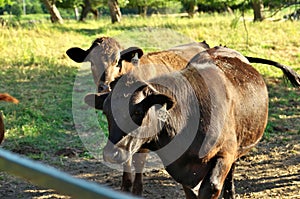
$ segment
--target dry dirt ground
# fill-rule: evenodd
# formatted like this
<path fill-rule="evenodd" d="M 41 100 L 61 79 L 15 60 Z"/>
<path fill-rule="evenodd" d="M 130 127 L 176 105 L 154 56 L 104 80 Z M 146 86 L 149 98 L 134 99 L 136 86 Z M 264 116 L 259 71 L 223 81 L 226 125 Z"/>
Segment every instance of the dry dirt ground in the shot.
<path fill-rule="evenodd" d="M 254 150 L 245 157 L 239 160 L 236 169 L 235 177 L 236 195 L 237 198 L 300 198 L 300 153 L 299 134 L 285 137 L 281 136 L 271 138 L 269 141 L 263 140 L 259 144 Z M 54 157 L 50 164 L 55 163 L 55 167 L 67 172 L 74 176 L 102 184 L 118 190 L 121 182 L 121 172 L 111 169 L 94 159 L 87 160 L 77 156 L 64 158 Z M 52 190 L 47 189 L 31 185 L 29 182 L 22 180 L 2 172 L 0 174 L 0 199 L 32 198 L 36 199 L 69 198 L 71 197 L 61 195 Z M 154 169 L 144 174 L 144 192 L 143 196 L 150 199 L 167 198 L 184 198 L 184 194 L 181 186 L 177 183 L 162 169 Z"/>

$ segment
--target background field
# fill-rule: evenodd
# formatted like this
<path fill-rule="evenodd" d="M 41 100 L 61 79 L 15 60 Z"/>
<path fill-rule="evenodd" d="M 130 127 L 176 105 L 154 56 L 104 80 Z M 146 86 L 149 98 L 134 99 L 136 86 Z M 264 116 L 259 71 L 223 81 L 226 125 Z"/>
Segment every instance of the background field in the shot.
<path fill-rule="evenodd" d="M 300 23 L 288 21 L 267 21 L 256 23 L 246 20 L 246 30 L 243 22 L 232 15 L 201 15 L 193 19 L 184 18 L 177 16 L 142 18 L 138 17 L 124 17 L 122 23 L 112 25 L 109 18 L 81 23 L 70 21 L 62 25 L 54 25 L 43 21 L 32 23 L 25 21 L 15 25 L 0 28 L 0 93 L 7 92 L 19 99 L 21 104 L 16 105 L 1 103 L 0 109 L 3 113 L 6 125 L 6 139 L 1 147 L 27 156 L 59 168 L 74 175 L 114 187 L 118 189 L 120 185 L 120 172 L 107 168 L 94 158 L 84 147 L 76 131 L 72 114 L 72 93 L 75 79 L 81 64 L 77 64 L 70 60 L 65 53 L 68 48 L 76 46 L 87 49 L 95 38 L 101 36 L 115 37 L 124 47 L 133 46 L 139 46 L 147 52 L 164 49 L 193 40 L 198 41 L 205 41 L 212 46 L 221 44 L 239 51 L 245 55 L 271 59 L 290 66 L 300 74 Z M 269 122 L 263 138 L 259 145 L 247 156 L 238 162 L 236 180 L 237 198 L 295 198 L 300 197 L 299 153 L 300 149 L 299 139 L 300 135 L 300 91 L 290 86 L 283 81 L 281 71 L 271 66 L 254 65 L 265 78 L 268 87 L 270 100 Z M 68 198 L 57 194 L 53 191 L 35 187 L 2 172 L 0 172 L 0 198 Z M 170 198 L 179 194 L 183 198 L 183 191 L 162 169 L 149 171 L 145 175 L 145 198 Z M 105 124 L 102 120 L 101 125 L 105 130 Z"/>

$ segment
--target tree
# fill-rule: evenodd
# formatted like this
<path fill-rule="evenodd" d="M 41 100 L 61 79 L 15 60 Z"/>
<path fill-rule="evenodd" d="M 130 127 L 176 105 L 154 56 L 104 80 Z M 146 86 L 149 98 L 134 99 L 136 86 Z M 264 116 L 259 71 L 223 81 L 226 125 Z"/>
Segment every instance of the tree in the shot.
<path fill-rule="evenodd" d="M 198 9 L 204 12 L 206 11 L 210 11 L 215 12 L 215 11 L 220 12 L 226 12 L 230 11 L 230 12 L 234 9 L 238 9 L 243 7 L 245 5 L 249 4 L 249 0 L 214 0 L 210 1 L 206 0 L 198 0 Z"/>
<path fill-rule="evenodd" d="M 19 4 L 15 2 L 14 2 L 11 7 L 11 12 L 16 18 L 17 19 L 19 20 L 21 17 L 22 13 L 22 9 L 20 5 L 21 4 Z"/>
<path fill-rule="evenodd" d="M 187 13 L 188 13 L 189 17 L 194 17 L 195 14 L 197 9 L 197 0 L 182 0 L 181 2 L 183 6 L 183 7 Z"/>
<path fill-rule="evenodd" d="M 110 12 L 111 19 L 112 23 L 120 22 L 121 20 L 122 15 L 120 9 L 118 2 L 118 0 L 108 0 L 108 5 Z"/>
<path fill-rule="evenodd" d="M 7 11 L 11 14 L 13 14 L 17 19 L 21 19 L 20 18 L 22 14 L 22 9 L 18 1 L 14 0 L 0 0 L 0 7 L 7 7 L 10 9 L 5 9 L 5 11 Z"/>
<path fill-rule="evenodd" d="M 98 10 L 94 8 L 90 0 L 84 0 L 83 4 L 81 4 L 82 10 L 80 18 L 80 21 L 84 21 L 86 18 L 89 12 L 92 12 L 94 14 L 95 18 L 98 18 Z"/>
<path fill-rule="evenodd" d="M 264 19 L 263 12 L 264 7 L 263 2 L 262 0 L 252 0 L 252 5 L 254 13 L 254 21 L 262 21 Z"/>
<path fill-rule="evenodd" d="M 63 22 L 63 20 L 58 9 L 57 8 L 55 4 L 56 1 L 54 0 L 43 0 L 44 3 L 46 7 L 50 14 L 50 18 L 53 24 L 54 23 L 58 23 L 62 24 Z"/>
<path fill-rule="evenodd" d="M 79 14 L 78 7 L 79 7 L 83 4 L 83 0 L 60 0 L 56 3 L 57 7 L 65 9 L 72 9 L 74 12 L 76 21 L 77 20 L 79 20 Z"/>
<path fill-rule="evenodd" d="M 175 5 L 174 2 L 181 2 L 178 0 L 167 0 L 169 1 L 163 0 L 129 0 L 127 7 L 133 8 L 137 8 L 138 9 L 138 13 L 142 16 L 146 16 L 149 9 L 151 8 L 155 10 L 157 10 L 160 8 L 164 8 L 171 7 Z"/>
<path fill-rule="evenodd" d="M 107 1 L 108 0 L 60 0 L 57 5 L 62 8 L 67 9 L 74 9 L 75 15 L 77 20 L 78 11 L 78 7 L 80 7 L 82 8 L 81 13 L 79 19 L 80 21 L 84 21 L 87 17 L 90 12 L 94 15 L 95 18 L 98 18 L 99 14 L 98 11 L 98 7 L 101 6 L 106 5 Z"/>
<path fill-rule="evenodd" d="M 147 15 L 147 11 L 149 7 L 153 4 L 153 0 L 130 0 L 128 6 L 132 8 L 136 8 L 138 9 L 138 13 L 142 16 L 146 16 Z"/>

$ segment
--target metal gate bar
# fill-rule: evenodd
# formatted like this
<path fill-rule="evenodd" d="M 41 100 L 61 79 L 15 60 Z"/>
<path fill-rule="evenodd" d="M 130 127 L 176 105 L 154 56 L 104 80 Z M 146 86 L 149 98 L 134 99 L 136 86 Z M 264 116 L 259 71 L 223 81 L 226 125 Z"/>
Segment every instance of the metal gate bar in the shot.
<path fill-rule="evenodd" d="M 28 180 L 34 184 L 47 188 L 52 188 L 60 193 L 68 195 L 73 198 L 84 199 L 137 199 L 137 197 L 118 192 L 108 188 L 101 186 L 97 184 L 73 177 L 52 167 L 44 165 L 36 161 L 33 161 L 3 149 L 0 149 L 0 170 L 11 173 L 12 174 L 24 178 Z"/>

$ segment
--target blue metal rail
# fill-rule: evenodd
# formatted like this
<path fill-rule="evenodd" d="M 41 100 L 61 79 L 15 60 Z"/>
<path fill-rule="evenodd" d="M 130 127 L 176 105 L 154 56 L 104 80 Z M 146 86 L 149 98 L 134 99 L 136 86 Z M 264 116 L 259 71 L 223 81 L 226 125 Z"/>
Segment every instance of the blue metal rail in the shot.
<path fill-rule="evenodd" d="M 40 186 L 54 189 L 60 193 L 68 195 L 73 198 L 84 199 L 133 199 L 137 198 L 137 197 L 119 192 L 113 190 L 99 185 L 98 184 L 75 178 L 52 167 L 44 165 L 36 161 L 33 161 L 8 151 L 0 149 L 0 170 L 7 172 L 20 177 L 24 178 L 37 185 Z"/>

